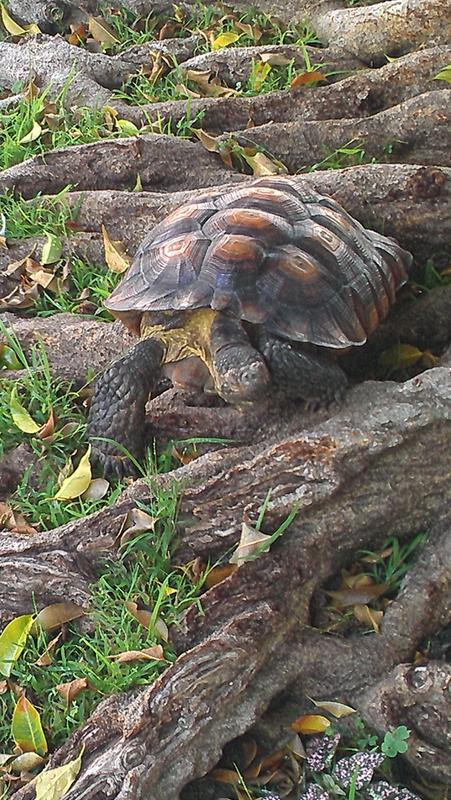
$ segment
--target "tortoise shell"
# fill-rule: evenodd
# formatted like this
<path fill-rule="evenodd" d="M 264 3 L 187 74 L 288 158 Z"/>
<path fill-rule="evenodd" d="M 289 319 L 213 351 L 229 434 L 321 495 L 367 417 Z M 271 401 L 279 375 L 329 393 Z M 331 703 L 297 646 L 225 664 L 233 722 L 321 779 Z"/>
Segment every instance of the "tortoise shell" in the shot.
<path fill-rule="evenodd" d="M 412 257 L 393 240 L 363 227 L 330 197 L 320 195 L 306 184 L 282 176 L 261 179 L 224 193 L 207 193 L 174 211 L 152 230 L 143 241 L 127 274 L 106 303 L 107 308 L 126 321 L 130 311 L 136 316 L 154 310 L 187 310 L 206 307 L 225 311 L 245 321 L 264 325 L 268 331 L 286 339 L 339 349 L 363 344 L 387 313 L 398 289 L 406 280 Z"/>

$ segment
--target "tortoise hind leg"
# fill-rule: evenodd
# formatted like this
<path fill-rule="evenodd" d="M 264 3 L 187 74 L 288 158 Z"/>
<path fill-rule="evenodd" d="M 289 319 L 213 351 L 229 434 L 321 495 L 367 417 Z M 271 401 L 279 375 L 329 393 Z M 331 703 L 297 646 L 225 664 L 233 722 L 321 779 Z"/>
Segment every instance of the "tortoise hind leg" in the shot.
<path fill-rule="evenodd" d="M 285 396 L 290 399 L 303 399 L 309 405 L 327 405 L 335 400 L 340 400 L 344 395 L 348 382 L 346 375 L 336 362 L 326 355 L 304 349 L 301 345 L 295 347 L 287 341 L 278 338 L 261 329 L 259 336 L 259 348 L 268 365 L 274 382 L 282 391 Z"/>
<path fill-rule="evenodd" d="M 117 473 L 118 477 L 135 472 L 130 461 L 124 453 L 124 447 L 135 458 L 139 460 L 143 455 L 145 443 L 145 407 L 148 396 L 159 376 L 163 353 L 163 348 L 157 340 L 149 338 L 138 342 L 127 354 L 113 362 L 98 379 L 88 416 L 88 436 L 92 443 L 94 460 L 102 464 L 104 475 Z M 100 441 L 103 437 L 113 442 Z M 114 441 L 123 447 L 115 446 Z"/>

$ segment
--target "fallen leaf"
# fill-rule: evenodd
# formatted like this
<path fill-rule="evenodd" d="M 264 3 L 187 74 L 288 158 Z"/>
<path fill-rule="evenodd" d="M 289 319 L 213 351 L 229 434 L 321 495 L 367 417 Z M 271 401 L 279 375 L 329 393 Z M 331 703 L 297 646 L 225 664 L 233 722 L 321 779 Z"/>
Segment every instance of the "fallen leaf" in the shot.
<path fill-rule="evenodd" d="M 61 487 L 54 497 L 54 499 L 61 500 L 71 500 L 80 497 L 86 490 L 90 484 L 92 477 L 90 461 L 89 460 L 91 452 L 91 445 L 89 445 L 87 450 L 81 459 L 79 464 L 75 471 L 63 481 Z"/>
<path fill-rule="evenodd" d="M 263 34 L 263 33 L 257 26 L 253 26 L 250 24 L 241 22 L 238 19 L 235 23 L 235 27 L 240 30 L 247 35 L 256 42 L 260 40 Z"/>
<path fill-rule="evenodd" d="M 26 29 L 21 26 L 12 18 L 3 4 L 1 4 L 1 17 L 2 23 L 7 32 L 13 36 L 17 36 L 24 35 L 27 33 Z"/>
<path fill-rule="evenodd" d="M 237 569 L 239 565 L 230 563 L 226 565 L 219 565 L 211 569 L 207 575 L 204 584 L 207 589 L 209 589 L 215 586 L 221 582 L 234 573 Z"/>
<path fill-rule="evenodd" d="M 359 588 L 338 590 L 334 591 L 326 589 L 326 593 L 333 599 L 335 607 L 340 608 L 368 603 L 384 594 L 391 586 L 387 583 L 365 586 Z"/>
<path fill-rule="evenodd" d="M 192 128 L 193 133 L 197 136 L 201 143 L 207 151 L 212 152 L 216 152 L 218 144 L 217 138 L 209 134 L 202 129 L 198 128 Z"/>
<path fill-rule="evenodd" d="M 55 650 L 56 646 L 62 637 L 62 632 L 60 631 L 57 636 L 53 638 L 50 642 L 48 642 L 44 651 L 34 663 L 38 666 L 49 666 L 53 662 L 52 653 Z"/>
<path fill-rule="evenodd" d="M 163 660 L 164 656 L 162 645 L 156 645 L 154 646 L 137 651 L 135 650 L 127 651 L 107 657 L 115 660 L 119 663 L 125 663 L 137 661 L 159 660 Z"/>
<path fill-rule="evenodd" d="M 268 64 L 272 66 L 286 66 L 291 63 L 293 59 L 286 56 L 280 53 L 274 52 L 270 52 L 266 53 L 260 53 L 259 57 L 263 63 Z"/>
<path fill-rule="evenodd" d="M 21 369 L 23 365 L 21 363 L 18 359 L 13 349 L 5 344 L 0 344 L 0 369 L 15 370 Z"/>
<path fill-rule="evenodd" d="M 38 432 L 38 438 L 45 439 L 53 435 L 55 428 L 55 418 L 54 413 L 51 407 L 47 421 L 41 427 Z"/>
<path fill-rule="evenodd" d="M 126 136 L 136 136 L 140 134 L 139 128 L 132 122 L 128 120 L 124 119 L 116 119 L 115 124 L 117 129 Z"/>
<path fill-rule="evenodd" d="M 102 499 L 107 493 L 110 487 L 109 483 L 106 479 L 102 478 L 94 478 L 91 482 L 85 492 L 81 496 L 83 500 L 96 501 Z"/>
<path fill-rule="evenodd" d="M 43 247 L 40 262 L 42 265 L 53 264 L 61 258 L 62 250 L 62 243 L 60 239 L 51 233 L 46 232 L 46 242 Z"/>
<path fill-rule="evenodd" d="M 130 261 L 123 251 L 123 246 L 120 242 L 111 240 L 105 227 L 102 224 L 102 232 L 105 254 L 105 260 L 110 270 L 115 273 L 123 273 L 128 268 Z"/>
<path fill-rule="evenodd" d="M 127 514 L 121 527 L 117 538 L 119 538 L 121 547 L 136 536 L 136 534 L 148 531 L 154 531 L 156 519 L 143 510 L 137 507 L 132 509 Z"/>
<path fill-rule="evenodd" d="M 379 360 L 380 365 L 384 370 L 392 371 L 406 367 L 416 363 L 423 357 L 423 351 L 414 346 L 407 344 L 398 344 L 384 350 L 380 355 Z"/>
<path fill-rule="evenodd" d="M 36 534 L 36 527 L 29 524 L 21 513 L 13 510 L 7 503 L 0 503 L 0 525 L 5 528 L 15 533 L 22 534 Z"/>
<path fill-rule="evenodd" d="M 11 734 L 17 746 L 24 752 L 34 752 L 44 757 L 48 750 L 47 742 L 44 733 L 39 713 L 30 701 L 23 695 L 18 700 L 13 712 L 11 728 Z"/>
<path fill-rule="evenodd" d="M 14 387 L 11 393 L 10 404 L 10 411 L 12 419 L 16 427 L 23 432 L 31 434 L 37 433 L 40 429 L 40 427 L 33 419 L 27 410 L 20 403 L 17 397 L 17 387 Z"/>
<path fill-rule="evenodd" d="M 291 82 L 290 87 L 295 88 L 302 86 L 310 85 L 318 82 L 327 80 L 327 77 L 322 73 L 316 70 L 309 70 L 311 71 L 306 71 L 295 76 Z"/>
<path fill-rule="evenodd" d="M 307 734 L 323 733 L 331 724 L 330 720 L 323 716 L 319 715 L 303 715 L 293 722 L 290 727 L 298 733 Z"/>
<path fill-rule="evenodd" d="M 152 621 L 152 612 L 147 609 L 139 609 L 137 603 L 133 601 L 127 601 L 125 604 L 126 608 L 139 623 L 141 625 L 148 630 L 150 629 Z M 153 628 L 153 632 L 165 641 L 169 641 L 169 632 L 166 623 L 159 617 L 156 618 Z"/>
<path fill-rule="evenodd" d="M 90 688 L 86 678 L 78 678 L 56 686 L 55 689 L 65 701 L 66 705 L 69 705 L 72 701 L 80 692 Z"/>
<path fill-rule="evenodd" d="M 87 611 L 80 606 L 70 601 L 65 601 L 57 603 L 51 604 L 40 610 L 35 619 L 34 626 L 34 632 L 37 632 L 41 629 L 47 632 L 56 628 L 60 627 L 64 624 L 85 615 Z"/>
<path fill-rule="evenodd" d="M 2 680 L 1 682 L 0 680 L 0 695 L 6 693 L 6 692 L 8 689 L 8 683 L 6 680 Z"/>
<path fill-rule="evenodd" d="M 0 635 L 0 674 L 7 678 L 10 677 L 11 671 L 21 654 L 33 624 L 33 615 L 22 615 L 17 617 L 8 623 Z"/>
<path fill-rule="evenodd" d="M 310 697 L 311 702 L 317 707 L 321 708 L 329 713 L 333 716 L 337 718 L 341 718 L 347 716 L 351 714 L 356 713 L 356 709 L 344 704 L 338 702 L 328 701 L 318 701 Z"/>
<path fill-rule="evenodd" d="M 353 607 L 354 617 L 367 628 L 373 628 L 376 633 L 380 633 L 380 624 L 384 615 L 384 611 L 369 608 L 368 605 L 358 604 Z"/>
<path fill-rule="evenodd" d="M 247 155 L 245 151 L 248 148 L 243 148 L 243 157 L 252 169 L 254 175 L 260 177 L 279 174 L 288 172 L 287 168 L 279 161 L 273 160 L 263 153 L 259 152 L 254 155 Z"/>
<path fill-rule="evenodd" d="M 19 144 L 23 144 L 30 143 L 38 139 L 42 135 L 43 130 L 40 124 L 35 120 L 30 131 L 19 140 Z"/>
<path fill-rule="evenodd" d="M 263 85 L 266 80 L 272 69 L 271 64 L 260 61 L 256 63 L 253 72 L 253 84 L 255 91 L 261 91 Z"/>
<path fill-rule="evenodd" d="M 252 560 L 260 554 L 271 537 L 262 533 L 249 525 L 243 521 L 242 526 L 240 542 L 230 559 L 230 564 L 235 564 L 239 566 L 247 561 Z"/>
<path fill-rule="evenodd" d="M 217 781 L 224 783 L 231 784 L 235 784 L 240 782 L 241 778 L 239 774 L 235 771 L 227 769 L 217 768 L 212 770 L 208 773 L 209 777 L 213 778 Z"/>
<path fill-rule="evenodd" d="M 113 29 L 107 24 L 105 20 L 100 17 L 88 17 L 88 30 L 94 40 L 100 44 L 111 45 L 118 43 L 118 39 L 114 33 Z"/>
<path fill-rule="evenodd" d="M 224 48 L 233 44 L 240 38 L 240 34 L 232 32 L 225 32 L 220 34 L 213 40 L 212 45 L 212 50 L 215 51 Z"/>
<path fill-rule="evenodd" d="M 451 84 L 451 64 L 449 64 L 442 68 L 436 76 L 434 76 L 433 80 L 441 80 L 446 81 L 446 82 Z"/>
<path fill-rule="evenodd" d="M 8 770 L 14 773 L 19 774 L 33 771 L 45 763 L 45 759 L 36 753 L 32 752 L 27 752 L 15 757 L 8 765 Z"/>
<path fill-rule="evenodd" d="M 46 769 L 38 775 L 35 782 L 36 796 L 36 800 L 61 800 L 73 783 L 79 772 L 81 767 L 81 761 L 84 750 L 84 745 L 83 745 L 77 758 L 61 766 L 51 769 Z"/>

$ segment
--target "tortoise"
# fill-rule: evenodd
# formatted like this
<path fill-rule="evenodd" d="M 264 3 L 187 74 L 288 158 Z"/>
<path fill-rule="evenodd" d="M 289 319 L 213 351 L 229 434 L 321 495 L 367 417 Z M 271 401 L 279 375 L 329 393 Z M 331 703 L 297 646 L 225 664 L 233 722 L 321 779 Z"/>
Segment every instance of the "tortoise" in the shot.
<path fill-rule="evenodd" d="M 272 384 L 290 398 L 327 404 L 343 395 L 348 379 L 334 356 L 362 344 L 386 316 L 400 286 L 405 283 L 413 257 L 394 240 L 361 226 L 333 198 L 321 195 L 307 184 L 285 176 L 261 178 L 229 191 L 204 193 L 171 213 L 144 238 L 125 277 L 104 305 L 141 338 L 129 352 L 111 364 L 99 378 L 90 408 L 88 426 L 94 454 L 107 472 L 122 474 L 130 470 L 123 448 L 139 458 L 143 451 L 146 400 L 165 368 L 174 382 L 215 391 L 225 401 L 241 408 L 267 394 Z"/>

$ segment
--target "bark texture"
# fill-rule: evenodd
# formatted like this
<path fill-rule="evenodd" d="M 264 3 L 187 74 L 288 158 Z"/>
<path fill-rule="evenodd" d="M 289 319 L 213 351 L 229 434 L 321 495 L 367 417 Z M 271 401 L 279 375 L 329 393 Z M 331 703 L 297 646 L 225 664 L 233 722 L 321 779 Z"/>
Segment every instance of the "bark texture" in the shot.
<path fill-rule="evenodd" d="M 421 638 L 446 623 L 449 616 L 449 595 L 442 590 L 450 581 L 449 548 L 441 537 L 449 537 L 449 523 L 433 530 L 430 547 L 384 620 L 382 637 L 346 639 L 324 635 L 311 626 L 310 605 L 314 591 L 351 559 L 354 549 L 380 544 L 390 529 L 402 536 L 434 523 L 450 502 L 451 373 L 442 367 L 402 385 L 365 384 L 355 390 L 342 412 L 307 433 L 298 432 L 274 442 L 202 458 L 177 473 L 186 484 L 181 507 L 182 545 L 177 557 L 180 563 L 196 554 L 213 556 L 226 550 L 238 537 L 243 511 L 253 516 L 270 486 L 274 489 L 268 517 L 269 527 L 281 520 L 297 501 L 302 510 L 278 546 L 270 554 L 248 563 L 204 596 L 202 617 L 193 609 L 187 613 L 184 627 L 173 636 L 180 657 L 151 687 L 104 701 L 90 719 L 52 759 L 55 765 L 76 756 L 83 741 L 86 747 L 82 772 L 67 795 L 70 800 L 83 797 L 159 798 L 174 797 L 188 781 L 205 773 L 217 760 L 225 742 L 245 731 L 263 712 L 273 697 L 300 675 L 305 693 L 320 685 L 322 693 L 363 691 L 376 678 L 412 656 Z M 17 589 L 25 608 L 24 587 L 41 599 L 45 571 L 55 578 L 44 599 L 63 591 L 84 598 L 83 582 L 89 579 L 85 559 L 91 564 L 112 544 L 119 520 L 111 509 L 49 533 L 23 539 L 6 535 L 1 539 L 3 575 L 10 585 L 18 573 L 28 578 Z M 115 510 L 121 511 L 149 489 L 137 483 Z M 9 591 L 1 605 L 14 614 L 15 593 Z M 32 798 L 32 789 L 17 791 L 16 798 Z M 421 735 L 429 739 L 428 729 L 423 726 Z"/>

